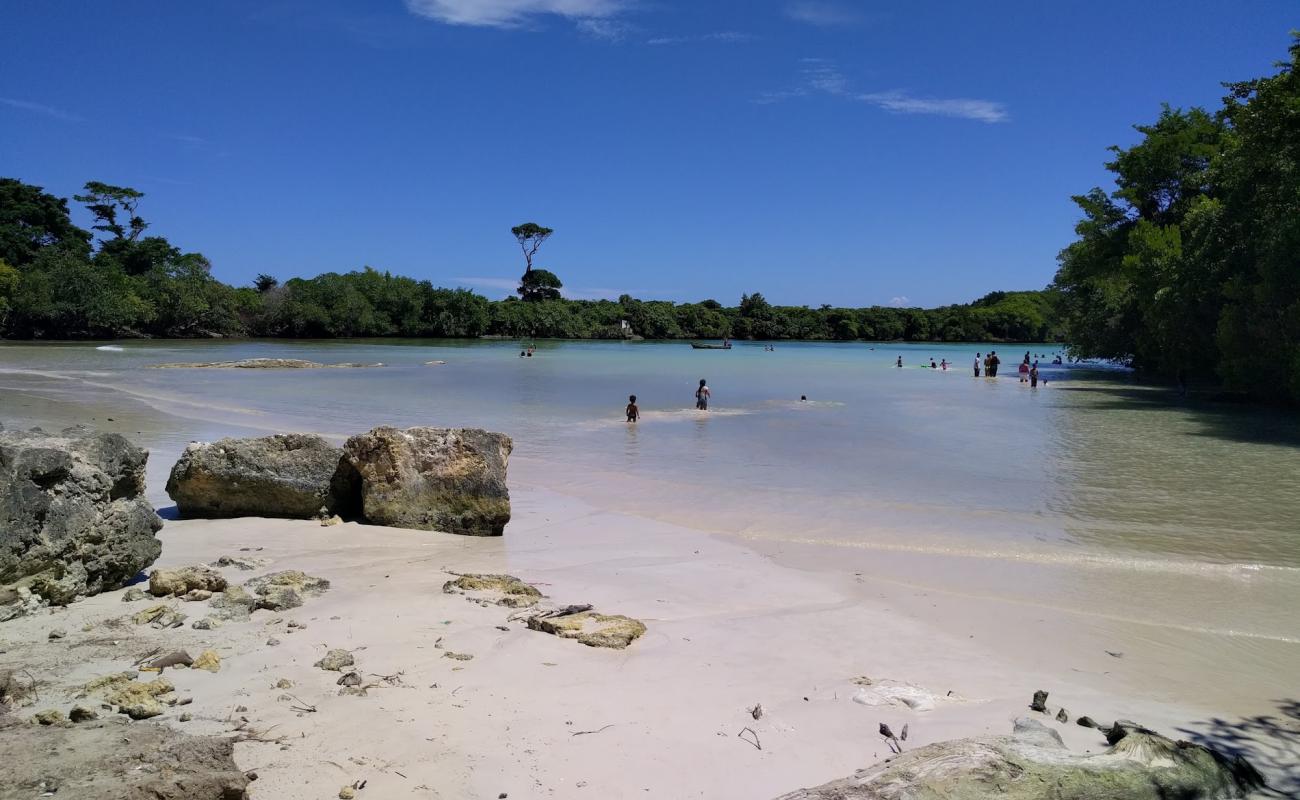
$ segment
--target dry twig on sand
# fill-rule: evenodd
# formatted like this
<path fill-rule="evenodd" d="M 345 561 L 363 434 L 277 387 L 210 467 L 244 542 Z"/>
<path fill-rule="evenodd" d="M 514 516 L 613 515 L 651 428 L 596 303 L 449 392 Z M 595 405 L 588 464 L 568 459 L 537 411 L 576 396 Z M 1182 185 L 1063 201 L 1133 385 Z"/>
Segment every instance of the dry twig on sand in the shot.
<path fill-rule="evenodd" d="M 736 735 L 744 741 L 751 744 L 761 751 L 762 749 L 758 735 L 751 727 L 745 727 Z M 753 738 L 752 740 L 748 739 L 744 735 L 747 731 Z"/>
<path fill-rule="evenodd" d="M 612 723 L 604 726 L 598 729 L 572 732 L 571 736 L 577 736 L 600 733 L 616 724 Z"/>
<path fill-rule="evenodd" d="M 296 701 L 298 705 L 290 705 L 291 710 L 292 710 L 304 713 L 315 713 L 318 709 L 313 705 L 307 703 L 294 695 L 288 695 Z"/>

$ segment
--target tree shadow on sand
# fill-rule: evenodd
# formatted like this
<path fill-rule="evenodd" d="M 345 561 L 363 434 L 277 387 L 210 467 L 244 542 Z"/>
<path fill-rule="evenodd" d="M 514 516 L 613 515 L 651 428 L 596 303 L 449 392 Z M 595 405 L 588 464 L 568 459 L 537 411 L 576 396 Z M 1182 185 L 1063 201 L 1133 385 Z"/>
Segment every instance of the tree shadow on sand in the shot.
<path fill-rule="evenodd" d="M 1190 727 L 1177 730 L 1190 741 L 1228 754 L 1242 756 L 1267 777 L 1268 788 L 1259 792 L 1258 797 L 1300 799 L 1300 700 L 1279 700 L 1278 705 L 1279 714 L 1255 716 L 1233 721 L 1218 718 L 1192 723 Z"/>
<path fill-rule="evenodd" d="M 1173 388 L 1132 383 L 1119 383 L 1109 380 L 1081 381 L 1059 387 L 1059 391 L 1088 396 L 1087 408 L 1132 411 L 1137 410 L 1166 411 L 1184 414 L 1200 426 L 1193 435 L 1210 437 L 1241 443 L 1300 448 L 1300 421 L 1295 414 L 1267 406 L 1210 399 L 1198 394 L 1183 398 Z"/>

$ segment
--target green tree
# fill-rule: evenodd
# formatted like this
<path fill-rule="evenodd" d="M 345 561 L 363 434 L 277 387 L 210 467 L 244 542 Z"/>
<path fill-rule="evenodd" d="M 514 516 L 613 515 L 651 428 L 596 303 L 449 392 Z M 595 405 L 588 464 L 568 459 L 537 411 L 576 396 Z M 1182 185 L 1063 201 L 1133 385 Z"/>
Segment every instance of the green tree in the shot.
<path fill-rule="evenodd" d="M 77 202 L 84 204 L 96 219 L 95 230 L 112 234 L 115 239 L 133 241 L 149 226 L 136 212 L 139 201 L 144 197 L 143 193 L 127 187 L 120 187 L 97 181 L 90 181 L 84 185 L 85 194 L 73 196 Z M 125 222 L 119 220 L 119 214 L 125 217 Z"/>
<path fill-rule="evenodd" d="M 533 258 L 544 241 L 554 233 L 553 229 L 541 226 L 531 221 L 514 227 L 510 229 L 520 246 L 526 262 L 525 276 L 532 271 Z"/>
<path fill-rule="evenodd" d="M 271 275 L 262 273 L 257 275 L 254 281 L 254 287 L 258 293 L 264 294 L 271 291 L 279 286 L 279 280 Z"/>
<path fill-rule="evenodd" d="M 67 201 L 44 192 L 41 187 L 27 184 L 12 178 L 0 178 L 0 259 L 19 269 L 32 262 L 43 248 L 64 247 L 84 257 L 90 252 L 90 234 L 74 225 L 70 218 Z"/>
<path fill-rule="evenodd" d="M 540 269 L 530 269 L 521 279 L 518 293 L 523 300 L 531 302 L 546 300 L 557 300 L 561 298 L 560 290 L 562 286 L 560 279 L 551 271 Z"/>

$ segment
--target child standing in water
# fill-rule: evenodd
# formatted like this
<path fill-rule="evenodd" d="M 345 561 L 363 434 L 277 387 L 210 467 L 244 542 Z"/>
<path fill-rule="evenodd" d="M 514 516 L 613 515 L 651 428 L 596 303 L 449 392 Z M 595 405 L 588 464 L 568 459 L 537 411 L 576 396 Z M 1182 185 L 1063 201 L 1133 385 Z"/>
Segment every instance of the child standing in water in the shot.
<path fill-rule="evenodd" d="M 711 393 L 706 384 L 706 379 L 700 379 L 698 388 L 695 394 L 697 410 L 708 410 L 708 403 Z"/>
<path fill-rule="evenodd" d="M 632 423 L 637 422 L 639 418 L 639 410 L 636 404 L 638 398 L 634 395 L 630 395 L 628 404 L 626 408 L 627 422 Z"/>

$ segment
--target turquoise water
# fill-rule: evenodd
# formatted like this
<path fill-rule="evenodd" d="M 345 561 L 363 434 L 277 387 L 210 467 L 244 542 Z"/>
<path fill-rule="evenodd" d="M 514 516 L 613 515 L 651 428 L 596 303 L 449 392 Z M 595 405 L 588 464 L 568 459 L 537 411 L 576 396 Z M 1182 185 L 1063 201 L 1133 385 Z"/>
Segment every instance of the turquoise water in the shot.
<path fill-rule="evenodd" d="M 1300 430 L 1294 418 L 1262 410 L 1180 401 L 1166 389 L 1139 386 L 1123 371 L 1043 366 L 1047 384 L 1034 390 L 1018 381 L 1014 369 L 1026 349 L 1050 362 L 1055 346 L 995 345 L 1005 364 L 996 381 L 970 375 L 977 345 L 780 343 L 769 353 L 759 344 L 739 343 L 732 351 L 695 351 L 682 342 L 539 342 L 536 358 L 520 359 L 517 341 L 119 342 L 109 351 L 92 344 L 0 344 L 0 422 L 26 424 L 61 403 L 111 409 L 122 403 L 142 403 L 188 420 L 177 432 L 140 422 L 139 438 L 154 451 L 154 470 L 164 470 L 187 440 L 228 432 L 307 430 L 340 437 L 381 424 L 479 426 L 507 432 L 516 442 L 512 476 L 629 510 L 711 530 L 813 541 L 869 541 L 919 549 L 1071 552 L 1194 563 L 1300 567 Z M 156 370 L 152 364 L 268 356 L 335 362 L 383 362 L 383 368 L 319 370 Z M 702 377 L 714 392 L 709 413 L 693 411 L 693 392 Z M 643 420 L 633 427 L 622 420 L 628 394 L 637 394 Z M 920 367 L 931 359 L 955 362 L 947 372 Z"/>

